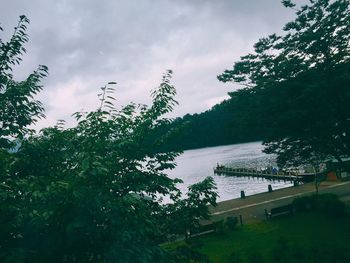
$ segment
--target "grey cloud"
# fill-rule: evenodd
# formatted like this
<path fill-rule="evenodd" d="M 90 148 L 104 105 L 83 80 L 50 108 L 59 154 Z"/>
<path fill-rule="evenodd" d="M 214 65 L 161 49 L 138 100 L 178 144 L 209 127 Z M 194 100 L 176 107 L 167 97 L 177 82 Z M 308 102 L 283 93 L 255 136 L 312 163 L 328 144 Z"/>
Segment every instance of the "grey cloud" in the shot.
<path fill-rule="evenodd" d="M 134 1 L 60 0 L 56 1 L 38 0 L 28 0 L 6 1 L 0 10 L 0 20 L 3 28 L 11 32 L 20 14 L 26 14 L 31 20 L 29 32 L 30 40 L 24 64 L 19 69 L 18 75 L 24 76 L 39 64 L 49 65 L 50 75 L 45 82 L 45 89 L 41 97 L 46 105 L 48 115 L 51 119 L 68 117 L 65 112 L 62 116 L 64 99 L 48 102 L 50 98 L 61 97 L 59 92 L 75 97 L 66 100 L 80 105 L 73 105 L 71 110 L 78 110 L 83 107 L 92 108 L 96 105 L 88 105 L 99 87 L 112 80 L 119 83 L 117 90 L 118 100 L 122 105 L 131 100 L 142 103 L 149 102 L 148 93 L 160 80 L 162 72 L 169 68 L 174 69 L 174 83 L 178 91 L 178 99 L 180 103 L 174 114 L 179 115 L 207 110 L 209 101 L 222 97 L 234 87 L 220 83 L 216 80 L 216 75 L 232 65 L 234 61 L 251 50 L 252 44 L 260 37 L 277 31 L 292 17 L 292 13 L 282 7 L 278 0 L 220 0 L 216 1 L 206 0 L 140 0 Z M 75 91 L 69 93 L 69 88 Z"/>

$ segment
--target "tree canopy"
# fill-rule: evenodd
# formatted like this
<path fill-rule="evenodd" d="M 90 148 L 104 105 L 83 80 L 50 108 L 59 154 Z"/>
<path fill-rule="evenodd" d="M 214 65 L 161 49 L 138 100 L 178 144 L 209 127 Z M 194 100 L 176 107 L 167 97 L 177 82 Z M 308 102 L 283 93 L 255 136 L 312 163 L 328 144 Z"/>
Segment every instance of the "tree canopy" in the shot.
<path fill-rule="evenodd" d="M 37 119 L 43 117 L 43 108 L 41 103 L 33 98 L 42 88 L 40 82 L 47 74 L 48 70 L 46 66 L 41 65 L 23 81 L 15 81 L 12 74 L 14 66 L 19 65 L 22 59 L 21 57 L 26 51 L 24 44 L 28 41 L 28 37 L 26 31 L 29 20 L 25 16 L 21 16 L 19 21 L 9 42 L 4 42 L 0 38 L 0 126 L 0 148 L 11 148 L 9 137 L 14 138 L 20 138 L 29 132 L 28 126 L 35 123 Z M 0 26 L 0 32 L 3 30 Z"/>
<path fill-rule="evenodd" d="M 234 63 L 233 68 L 225 71 L 217 78 L 221 81 L 242 84 L 245 88 L 230 94 L 232 98 L 250 99 L 254 101 L 253 106 L 259 110 L 260 124 L 270 127 L 269 137 L 264 141 L 266 153 L 276 153 L 279 165 L 296 165 L 304 163 L 316 163 L 320 160 L 335 159 L 341 162 L 343 158 L 350 157 L 350 110 L 349 106 L 350 96 L 350 21 L 349 0 L 310 0 L 308 4 L 299 7 L 291 1 L 284 0 L 282 5 L 295 11 L 296 18 L 285 25 L 283 35 L 272 34 L 259 40 L 254 46 L 254 52 L 241 57 L 240 61 Z"/>

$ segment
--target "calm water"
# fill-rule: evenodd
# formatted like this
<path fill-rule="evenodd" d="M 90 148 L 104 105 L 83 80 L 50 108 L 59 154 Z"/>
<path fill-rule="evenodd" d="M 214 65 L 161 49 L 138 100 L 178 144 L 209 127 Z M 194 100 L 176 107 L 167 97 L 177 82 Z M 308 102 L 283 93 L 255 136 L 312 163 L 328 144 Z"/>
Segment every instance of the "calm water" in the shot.
<path fill-rule="evenodd" d="M 218 201 L 222 201 L 240 197 L 240 191 L 244 190 L 246 195 L 250 195 L 267 191 L 268 184 L 271 184 L 273 189 L 277 189 L 292 186 L 291 183 L 282 181 L 278 182 L 268 181 L 264 179 L 254 179 L 222 176 L 214 175 L 213 170 L 217 163 L 233 167 L 265 167 L 269 165 L 274 165 L 274 157 L 263 153 L 262 152 L 263 147 L 259 141 L 252 143 L 238 144 L 225 146 L 211 147 L 186 151 L 176 159 L 177 167 L 168 173 L 171 178 L 179 178 L 183 180 L 184 184 L 177 185 L 183 192 L 187 192 L 187 187 L 202 180 L 208 176 L 213 176 L 218 188 L 219 197 Z"/>

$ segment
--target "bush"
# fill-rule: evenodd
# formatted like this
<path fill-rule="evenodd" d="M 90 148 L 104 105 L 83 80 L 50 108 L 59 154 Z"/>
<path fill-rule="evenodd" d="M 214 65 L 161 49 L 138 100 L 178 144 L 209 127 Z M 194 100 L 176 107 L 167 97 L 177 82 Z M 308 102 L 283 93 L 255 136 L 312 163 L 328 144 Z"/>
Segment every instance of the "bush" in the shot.
<path fill-rule="evenodd" d="M 214 222 L 216 232 L 220 234 L 224 233 L 225 231 L 225 227 L 224 220 L 221 220 Z"/>
<path fill-rule="evenodd" d="M 315 209 L 316 205 L 315 203 L 316 201 L 315 196 L 306 196 L 302 197 L 299 197 L 293 200 L 293 205 L 296 211 L 299 212 L 311 211 Z"/>
<path fill-rule="evenodd" d="M 217 233 L 221 234 L 226 232 L 227 231 L 231 231 L 235 229 L 238 222 L 237 217 L 230 216 L 226 218 L 226 220 L 223 219 L 218 221 L 214 222 L 216 233 Z"/>
<path fill-rule="evenodd" d="M 337 217 L 345 215 L 345 204 L 339 200 L 338 196 L 333 194 L 323 194 L 321 195 L 315 195 L 302 197 L 294 199 L 293 204 L 294 207 L 297 212 L 314 211 L 318 211 L 327 215 Z"/>
<path fill-rule="evenodd" d="M 345 204 L 341 201 L 339 200 L 338 196 L 337 196 L 333 194 L 324 194 L 319 196 L 317 204 L 317 207 L 319 211 L 333 217 L 339 217 L 344 215 L 345 213 Z"/>
<path fill-rule="evenodd" d="M 230 216 L 226 218 L 226 220 L 225 224 L 228 230 L 234 230 L 238 222 L 237 217 Z"/>

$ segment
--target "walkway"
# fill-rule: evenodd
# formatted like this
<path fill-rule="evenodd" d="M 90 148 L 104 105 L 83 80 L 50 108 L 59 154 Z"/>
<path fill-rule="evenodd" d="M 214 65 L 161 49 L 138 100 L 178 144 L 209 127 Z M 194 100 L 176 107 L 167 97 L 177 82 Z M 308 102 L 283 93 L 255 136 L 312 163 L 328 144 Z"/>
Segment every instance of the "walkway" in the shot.
<path fill-rule="evenodd" d="M 212 220 L 216 221 L 227 217 L 228 216 L 237 216 L 242 215 L 243 219 L 243 223 L 255 221 L 259 221 L 265 219 L 264 209 L 269 209 L 291 203 L 294 198 L 305 195 L 309 195 L 315 192 L 315 188 L 314 183 L 307 183 L 299 186 L 286 188 L 274 191 L 270 193 L 264 193 L 248 196 L 244 199 L 236 199 L 220 202 L 217 207 L 211 208 Z M 350 200 L 350 182 L 322 182 L 319 188 L 319 193 L 333 193 L 348 201 Z"/>

